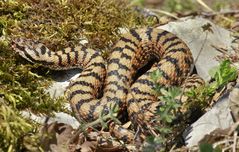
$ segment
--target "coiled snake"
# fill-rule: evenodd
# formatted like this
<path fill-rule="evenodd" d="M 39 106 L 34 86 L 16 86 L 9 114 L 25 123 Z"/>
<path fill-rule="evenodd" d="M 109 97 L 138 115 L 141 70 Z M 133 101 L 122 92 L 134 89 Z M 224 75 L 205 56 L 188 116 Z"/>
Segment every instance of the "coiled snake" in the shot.
<path fill-rule="evenodd" d="M 162 76 L 156 81 L 163 85 L 181 85 L 189 73 L 193 63 L 193 59 L 190 50 L 184 42 L 172 33 L 161 29 L 151 28 L 143 28 L 141 29 L 132 29 L 127 33 L 123 35 L 115 45 L 109 58 L 107 68 L 104 60 L 98 51 L 82 46 L 70 47 L 57 52 L 50 51 L 47 47 L 40 43 L 25 39 L 16 39 L 13 43 L 13 49 L 17 52 L 24 58 L 34 63 L 39 63 L 54 70 L 58 70 L 76 68 L 84 68 L 80 75 L 68 88 L 68 98 L 72 108 L 78 119 L 86 121 L 92 121 L 98 118 L 102 111 L 106 114 L 113 103 L 119 106 L 121 110 L 127 108 L 129 118 L 134 122 L 140 123 L 144 121 L 149 121 L 154 115 L 160 103 L 154 93 L 154 83 L 149 74 L 158 69 L 162 72 Z M 134 83 L 132 79 L 140 68 L 149 62 L 153 58 L 158 61 L 147 72 L 141 75 Z M 99 99 L 99 92 L 103 87 L 103 96 Z"/>

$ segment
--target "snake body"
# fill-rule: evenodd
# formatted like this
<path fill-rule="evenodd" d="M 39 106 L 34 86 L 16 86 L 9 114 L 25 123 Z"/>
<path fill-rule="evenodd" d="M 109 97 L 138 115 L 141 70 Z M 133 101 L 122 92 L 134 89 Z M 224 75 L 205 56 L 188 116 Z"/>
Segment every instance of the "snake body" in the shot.
<path fill-rule="evenodd" d="M 189 48 L 187 46 L 182 40 L 173 34 L 165 30 L 146 27 L 148 28 L 136 29 L 132 29 L 127 33 L 123 35 L 115 45 L 109 58 L 107 65 L 98 51 L 82 46 L 69 47 L 59 51 L 51 51 L 43 44 L 30 40 L 20 38 L 15 40 L 13 43 L 13 49 L 26 59 L 34 63 L 39 63 L 54 70 L 58 70 L 76 68 L 82 68 L 83 70 L 80 75 L 68 88 L 68 97 L 72 108 L 79 120 L 92 121 L 98 118 L 101 113 L 108 113 L 112 105 L 116 105 L 120 107 L 121 110 L 127 108 L 130 120 L 138 122 L 151 119 L 160 104 L 154 92 L 154 83 L 149 74 L 158 69 L 163 75 L 156 81 L 160 84 L 168 86 L 169 85 L 181 85 L 190 71 L 193 61 L 192 55 Z M 132 78 L 133 78 L 138 70 L 150 61 L 153 57 L 157 62 L 145 73 L 138 78 L 134 83 Z M 103 96 L 99 97 L 100 93 L 103 87 Z"/>

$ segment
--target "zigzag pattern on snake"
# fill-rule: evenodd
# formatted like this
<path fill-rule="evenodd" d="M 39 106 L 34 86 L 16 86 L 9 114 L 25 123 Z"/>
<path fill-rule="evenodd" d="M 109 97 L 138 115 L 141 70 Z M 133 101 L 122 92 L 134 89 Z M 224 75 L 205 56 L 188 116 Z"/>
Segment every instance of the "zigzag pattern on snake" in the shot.
<path fill-rule="evenodd" d="M 181 85 L 189 73 L 193 63 L 193 59 L 190 50 L 184 42 L 172 33 L 161 29 L 151 28 L 144 28 L 140 29 L 132 29 L 127 33 L 123 35 L 115 45 L 108 61 L 107 66 L 104 60 L 98 51 L 82 46 L 71 47 L 55 52 L 50 50 L 43 44 L 30 40 L 20 38 L 13 42 L 13 49 L 17 52 L 24 58 L 34 63 L 39 63 L 54 70 L 58 70 L 76 68 L 84 68 L 80 75 L 68 88 L 68 98 L 71 104 L 73 110 L 79 120 L 92 121 L 98 118 L 102 111 L 107 114 L 111 105 L 116 104 L 120 107 L 121 110 L 128 108 L 127 109 L 130 119 L 134 122 L 150 121 L 153 117 L 160 103 L 157 98 L 154 92 L 154 83 L 149 74 L 158 69 L 162 72 L 162 77 L 158 78 L 158 83 L 165 85 Z M 149 70 L 138 78 L 134 83 L 132 79 L 138 70 L 150 61 L 153 58 L 157 60 Z M 98 99 L 99 93 L 103 87 L 103 96 Z M 202 84 L 200 78 L 197 82 Z"/>

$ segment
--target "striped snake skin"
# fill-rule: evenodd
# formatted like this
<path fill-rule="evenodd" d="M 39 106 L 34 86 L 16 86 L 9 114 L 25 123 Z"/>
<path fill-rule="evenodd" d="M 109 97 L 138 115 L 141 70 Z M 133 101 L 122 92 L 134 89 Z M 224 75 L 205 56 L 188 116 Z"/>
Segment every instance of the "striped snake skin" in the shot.
<path fill-rule="evenodd" d="M 180 86 L 184 81 L 190 72 L 193 60 L 190 50 L 184 42 L 172 33 L 161 29 L 151 28 L 143 28 L 141 29 L 132 29 L 121 37 L 114 47 L 107 63 L 104 60 L 98 51 L 82 46 L 69 47 L 59 51 L 50 51 L 45 45 L 31 40 L 20 38 L 13 41 L 12 48 L 24 58 L 31 62 L 40 64 L 54 70 L 59 70 L 75 68 L 82 68 L 83 70 L 78 78 L 70 84 L 67 91 L 69 100 L 72 108 L 75 113 L 78 120 L 90 122 L 97 119 L 101 113 L 107 114 L 112 106 L 116 104 L 122 110 L 127 109 L 130 121 L 140 123 L 143 121 L 151 121 L 160 104 L 154 92 L 154 83 L 149 74 L 158 69 L 162 72 L 162 77 L 158 78 L 158 83 L 168 86 Z M 138 70 L 148 63 L 152 59 L 158 61 L 145 73 L 140 76 L 133 83 L 133 78 Z M 103 96 L 100 95 L 103 88 Z"/>

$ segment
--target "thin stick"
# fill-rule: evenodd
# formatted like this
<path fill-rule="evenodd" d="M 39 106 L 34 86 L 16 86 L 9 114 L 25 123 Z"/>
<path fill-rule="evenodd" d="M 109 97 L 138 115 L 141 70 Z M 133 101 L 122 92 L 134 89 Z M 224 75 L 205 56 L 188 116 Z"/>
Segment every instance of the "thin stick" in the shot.
<path fill-rule="evenodd" d="M 231 126 L 229 131 L 228 134 L 229 136 L 233 134 L 232 133 L 236 130 L 239 125 L 239 121 L 236 122 L 236 123 Z"/>
<path fill-rule="evenodd" d="M 206 32 L 206 36 L 201 47 L 199 52 L 194 62 L 196 63 L 205 45 L 207 40 L 208 34 L 208 32 Z"/>
<path fill-rule="evenodd" d="M 178 20 L 179 18 L 171 13 L 166 11 L 155 9 L 149 9 L 153 12 L 154 12 L 166 15 L 174 18 Z"/>
<path fill-rule="evenodd" d="M 232 15 L 239 14 L 239 10 L 229 10 L 227 11 L 213 12 L 202 12 L 198 14 L 201 15 L 208 17 L 219 15 Z"/>
<path fill-rule="evenodd" d="M 219 141 L 213 144 L 213 148 L 218 147 L 220 145 L 226 144 L 225 145 L 229 143 L 229 142 L 233 142 L 233 140 L 229 139 L 224 139 L 226 140 Z"/>
<path fill-rule="evenodd" d="M 234 132 L 233 138 L 234 136 L 233 145 L 233 152 L 236 152 L 237 140 L 237 133 L 239 132 L 235 131 Z"/>
<path fill-rule="evenodd" d="M 209 11 L 212 12 L 214 12 L 213 8 L 212 10 L 208 5 L 207 6 L 205 2 L 201 0 L 197 0 L 197 2 Z"/>

